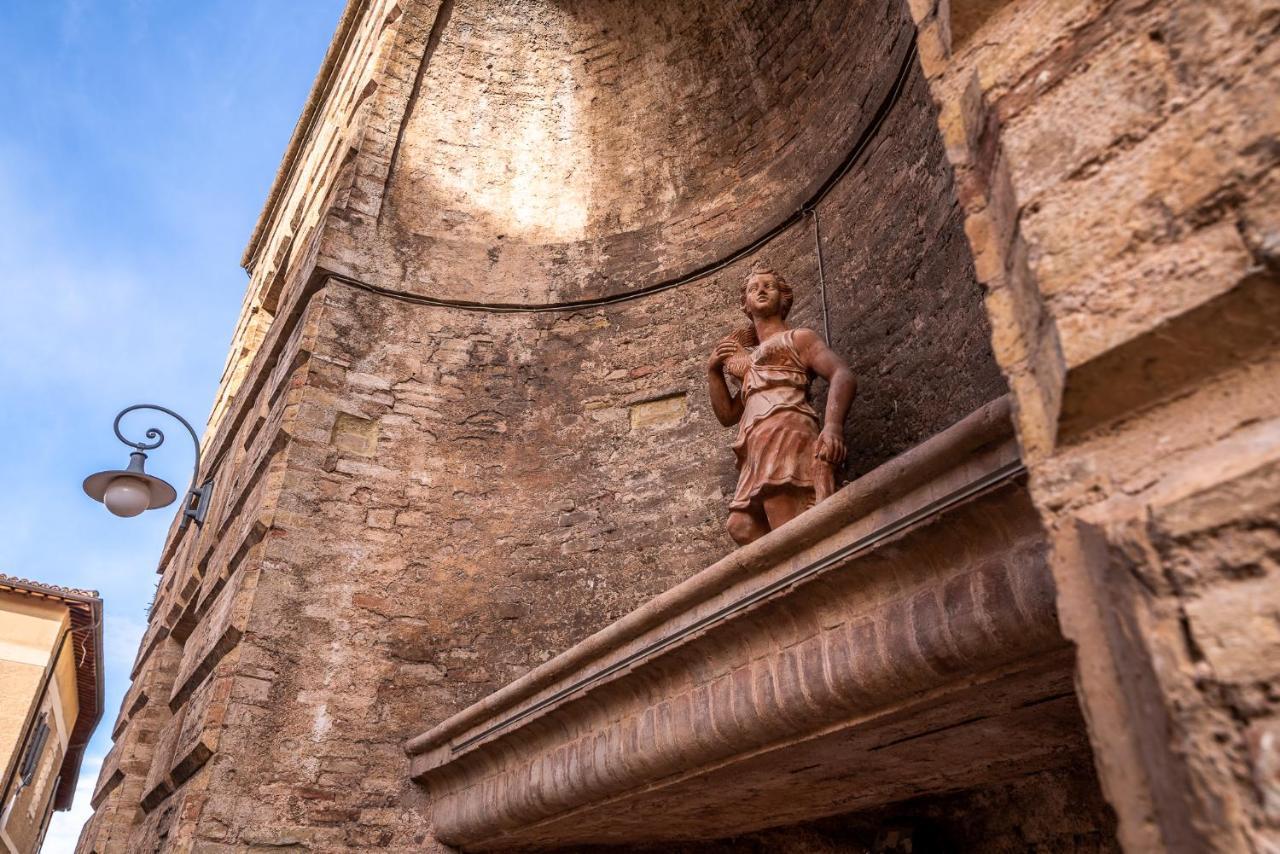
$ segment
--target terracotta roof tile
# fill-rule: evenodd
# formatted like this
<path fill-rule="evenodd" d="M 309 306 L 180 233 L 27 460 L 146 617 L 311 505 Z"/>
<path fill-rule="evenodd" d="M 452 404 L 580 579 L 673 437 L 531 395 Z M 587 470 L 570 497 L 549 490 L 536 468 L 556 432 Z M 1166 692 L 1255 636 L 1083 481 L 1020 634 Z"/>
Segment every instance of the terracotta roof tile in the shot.
<path fill-rule="evenodd" d="M 0 572 L 0 585 L 13 587 L 42 593 L 65 594 L 81 598 L 100 598 L 98 592 L 93 590 L 74 588 L 30 580 Z"/>

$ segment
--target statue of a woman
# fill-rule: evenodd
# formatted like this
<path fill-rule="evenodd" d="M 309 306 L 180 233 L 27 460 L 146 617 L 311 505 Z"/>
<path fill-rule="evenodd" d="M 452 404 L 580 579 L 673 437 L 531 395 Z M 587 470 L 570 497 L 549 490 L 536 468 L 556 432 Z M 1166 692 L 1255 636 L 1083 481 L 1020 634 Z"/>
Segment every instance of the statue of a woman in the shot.
<path fill-rule="evenodd" d="M 787 327 L 785 319 L 793 303 L 793 291 L 780 274 L 759 264 L 753 267 L 742 287 L 743 310 L 753 322 L 721 340 L 710 357 L 708 371 L 711 404 L 718 419 L 724 426 L 740 425 L 734 448 L 740 473 L 727 522 L 728 533 L 740 545 L 745 545 L 799 515 L 834 492 L 834 470 L 847 456 L 842 427 L 856 390 L 856 381 L 848 365 L 813 330 Z M 809 401 L 810 384 L 816 374 L 829 381 L 824 427 L 819 431 L 819 417 Z M 739 393 L 731 392 L 724 375 L 725 368 L 742 383 Z"/>

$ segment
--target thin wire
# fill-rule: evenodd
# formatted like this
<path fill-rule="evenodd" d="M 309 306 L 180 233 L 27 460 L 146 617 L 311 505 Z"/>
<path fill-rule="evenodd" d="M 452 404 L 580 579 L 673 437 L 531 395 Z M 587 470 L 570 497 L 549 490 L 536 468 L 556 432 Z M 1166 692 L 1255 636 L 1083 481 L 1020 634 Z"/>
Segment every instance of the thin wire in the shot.
<path fill-rule="evenodd" d="M 103 622 L 102 616 L 86 625 L 76 627 L 69 628 L 70 633 L 90 631 L 99 627 Z M 77 666 L 84 664 L 87 653 L 87 643 L 89 639 L 89 635 L 82 635 L 80 638 L 80 652 L 77 661 Z"/>
<path fill-rule="evenodd" d="M 813 229 L 818 270 L 819 291 L 821 304 L 824 333 L 824 339 L 828 346 L 832 345 L 827 294 L 825 286 L 825 278 L 823 252 L 822 248 L 819 215 L 816 208 L 812 208 L 808 212 L 813 221 Z"/>

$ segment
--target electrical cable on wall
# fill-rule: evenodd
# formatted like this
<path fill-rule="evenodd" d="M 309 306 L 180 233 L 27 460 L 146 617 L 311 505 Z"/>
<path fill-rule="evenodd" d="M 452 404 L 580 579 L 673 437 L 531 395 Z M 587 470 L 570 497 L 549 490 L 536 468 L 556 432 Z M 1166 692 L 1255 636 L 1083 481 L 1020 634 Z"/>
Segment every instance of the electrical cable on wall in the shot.
<path fill-rule="evenodd" d="M 817 207 L 855 165 L 900 98 L 917 53 L 917 45 L 913 30 L 909 45 L 890 90 L 848 154 L 814 194 L 793 213 L 748 244 L 712 263 L 689 273 L 649 286 L 618 294 L 588 299 L 539 304 L 487 303 L 440 298 L 387 288 L 334 273 L 328 273 L 328 278 L 354 288 L 401 301 L 422 305 L 497 314 L 510 313 L 534 313 L 591 309 L 636 299 L 688 284 L 710 276 L 763 248 L 807 216 L 813 216 L 825 335 L 830 342 L 823 264 Z"/>
<path fill-rule="evenodd" d="M 322 271 L 325 278 L 366 292 L 411 304 L 495 314 L 588 310 L 640 298 L 691 283 L 713 275 L 760 250 L 807 216 L 813 215 L 825 340 L 831 343 L 824 265 L 819 229 L 818 206 L 854 167 L 899 100 L 917 55 L 917 43 L 913 27 L 909 42 L 893 83 L 871 119 L 847 155 L 810 198 L 795 211 L 756 239 L 712 263 L 689 273 L 650 286 L 619 294 L 584 300 L 535 305 L 483 303 L 434 297 L 386 288 L 329 271 Z M 225 457 L 228 445 L 212 461 L 208 471 L 216 470 Z"/>

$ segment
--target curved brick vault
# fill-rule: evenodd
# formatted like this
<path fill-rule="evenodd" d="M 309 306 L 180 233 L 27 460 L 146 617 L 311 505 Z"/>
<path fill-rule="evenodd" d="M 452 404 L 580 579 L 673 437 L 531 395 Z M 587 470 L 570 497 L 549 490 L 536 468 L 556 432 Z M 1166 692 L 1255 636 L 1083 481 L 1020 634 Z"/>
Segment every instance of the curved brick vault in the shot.
<path fill-rule="evenodd" d="M 844 3 L 626 2 L 622 0 L 551 0 L 535 3 L 473 0 L 446 4 L 433 22 L 428 64 L 420 67 L 377 194 L 376 220 L 342 261 L 358 278 L 400 280 L 410 291 L 473 301 L 550 302 L 627 292 L 706 265 L 747 244 L 804 203 L 845 157 L 886 96 L 912 35 L 895 0 Z"/>

